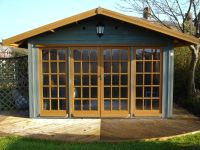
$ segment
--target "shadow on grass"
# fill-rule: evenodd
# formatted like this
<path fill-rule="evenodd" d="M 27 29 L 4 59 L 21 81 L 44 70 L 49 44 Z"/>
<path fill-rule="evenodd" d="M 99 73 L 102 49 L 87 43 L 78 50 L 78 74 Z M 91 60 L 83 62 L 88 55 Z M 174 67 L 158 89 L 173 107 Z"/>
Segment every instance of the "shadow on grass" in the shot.
<path fill-rule="evenodd" d="M 166 142 L 156 141 L 147 142 L 141 141 L 129 142 L 113 143 L 97 142 L 91 143 L 63 142 L 57 141 L 41 140 L 29 138 L 19 137 L 8 137 L 6 138 L 1 138 L 0 141 L 1 149 L 8 150 L 23 150 L 21 149 L 27 150 L 25 149 L 32 150 L 63 150 L 67 149 L 68 150 L 72 149 L 83 150 L 101 150 L 99 149 L 108 150 L 122 150 L 126 149 L 137 150 L 160 150 L 183 149 L 187 149 L 191 150 L 200 149 L 200 144 L 184 143 L 176 141 L 164 141 Z"/>

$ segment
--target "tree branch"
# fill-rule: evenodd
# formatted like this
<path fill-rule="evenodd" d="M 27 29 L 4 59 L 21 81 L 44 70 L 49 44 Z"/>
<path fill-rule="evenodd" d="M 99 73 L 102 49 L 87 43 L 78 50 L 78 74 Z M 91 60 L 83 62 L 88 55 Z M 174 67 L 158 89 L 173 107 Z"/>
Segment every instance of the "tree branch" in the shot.
<path fill-rule="evenodd" d="M 149 0 L 146 0 L 146 2 L 148 6 L 151 10 L 151 14 L 152 12 L 151 16 L 153 17 L 163 25 L 168 28 L 171 28 L 167 25 L 157 17 L 152 8 L 148 1 Z"/>
<path fill-rule="evenodd" d="M 173 8 L 172 10 L 172 6 L 171 8 L 167 0 L 165 0 L 166 3 L 171 13 L 171 15 L 175 20 L 177 23 L 179 29 L 183 32 L 183 30 L 178 19 L 174 13 Z"/>
<path fill-rule="evenodd" d="M 192 4 L 194 0 L 190 0 L 188 9 L 184 19 L 183 20 L 183 31 L 185 31 L 185 22 L 188 17 L 190 11 L 192 6 Z"/>
<path fill-rule="evenodd" d="M 180 12 L 182 19 L 183 21 L 184 19 L 184 15 L 179 2 L 180 1 L 176 0 L 176 2 L 180 11 Z"/>

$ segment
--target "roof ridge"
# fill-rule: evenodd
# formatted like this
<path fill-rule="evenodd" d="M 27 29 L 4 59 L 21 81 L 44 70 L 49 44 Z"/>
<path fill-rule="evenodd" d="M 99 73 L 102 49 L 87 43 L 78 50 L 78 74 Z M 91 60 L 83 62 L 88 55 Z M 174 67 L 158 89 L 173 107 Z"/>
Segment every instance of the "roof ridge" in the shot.
<path fill-rule="evenodd" d="M 97 7 L 97 8 L 75 15 L 56 21 L 52 23 L 48 24 L 42 26 L 25 32 L 3 40 L 3 44 L 6 45 L 15 44 L 20 42 L 24 40 L 32 37 L 42 33 L 47 32 L 54 29 L 70 24 L 76 22 L 98 15 L 102 15 L 115 19 L 123 21 L 130 24 L 135 25 L 157 32 L 182 40 L 190 44 L 200 44 L 200 40 L 192 36 L 170 29 L 167 28 L 157 24 L 149 23 L 149 21 L 137 17 L 131 16 L 130 16 L 109 10 L 101 7 Z"/>

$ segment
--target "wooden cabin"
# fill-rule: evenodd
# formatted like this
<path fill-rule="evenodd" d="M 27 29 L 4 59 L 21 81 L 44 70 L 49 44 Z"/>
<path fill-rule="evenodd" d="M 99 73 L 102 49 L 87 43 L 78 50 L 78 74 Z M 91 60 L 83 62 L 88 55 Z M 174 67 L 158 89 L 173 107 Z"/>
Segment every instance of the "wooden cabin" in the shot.
<path fill-rule="evenodd" d="M 38 28 L 7 39 L 3 41 L 3 45 L 14 45 L 20 47 L 28 47 L 29 85 L 29 105 L 30 117 L 36 118 L 39 117 L 55 117 L 71 118 L 82 117 L 89 118 L 91 117 L 102 118 L 106 117 L 131 118 L 139 116 L 154 116 L 166 118 L 172 116 L 173 106 L 173 85 L 174 47 L 183 46 L 200 43 L 199 39 L 162 26 L 157 23 L 146 20 L 128 16 L 102 8 L 97 8 Z"/>

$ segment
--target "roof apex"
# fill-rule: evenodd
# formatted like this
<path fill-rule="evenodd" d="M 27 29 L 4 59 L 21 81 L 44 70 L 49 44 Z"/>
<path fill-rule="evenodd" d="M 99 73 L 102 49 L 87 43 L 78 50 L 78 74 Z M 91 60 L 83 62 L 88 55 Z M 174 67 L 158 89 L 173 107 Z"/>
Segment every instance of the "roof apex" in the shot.
<path fill-rule="evenodd" d="M 149 21 L 135 17 L 129 16 L 116 12 L 100 7 L 93 9 L 64 19 L 60 20 L 40 27 L 23 33 L 9 38 L 4 40 L 3 41 L 3 45 L 7 45 L 16 44 L 28 39 L 39 34 L 50 31 L 63 26 L 76 22 L 98 15 L 102 15 L 115 19 L 123 21 L 130 24 L 135 25 L 157 32 L 167 35 L 179 40 L 183 41 L 188 44 L 200 44 L 200 39 L 194 37 L 187 34 L 182 33 L 177 31 L 175 31 L 154 23 L 150 23 Z"/>

